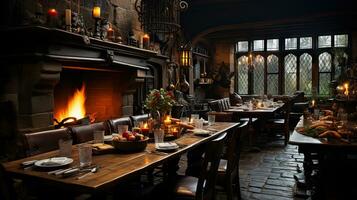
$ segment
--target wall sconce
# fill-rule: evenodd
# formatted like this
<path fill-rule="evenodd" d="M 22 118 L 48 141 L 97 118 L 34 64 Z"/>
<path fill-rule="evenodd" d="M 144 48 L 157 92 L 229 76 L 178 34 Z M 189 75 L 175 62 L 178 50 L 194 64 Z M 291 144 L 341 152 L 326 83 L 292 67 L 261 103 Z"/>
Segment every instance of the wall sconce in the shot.
<path fill-rule="evenodd" d="M 192 49 L 190 45 L 186 44 L 187 45 L 183 45 L 178 49 L 179 57 L 179 65 L 182 67 L 191 67 L 192 65 Z"/>

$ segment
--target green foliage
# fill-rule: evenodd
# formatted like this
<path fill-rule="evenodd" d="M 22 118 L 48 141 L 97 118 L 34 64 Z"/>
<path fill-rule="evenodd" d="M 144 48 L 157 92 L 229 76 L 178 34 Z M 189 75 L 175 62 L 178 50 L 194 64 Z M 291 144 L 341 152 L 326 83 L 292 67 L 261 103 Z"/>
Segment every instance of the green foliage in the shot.
<path fill-rule="evenodd" d="M 160 90 L 154 89 L 150 91 L 146 98 L 144 107 L 152 112 L 157 112 L 157 111 L 161 113 L 168 113 L 171 109 L 175 102 L 173 93 L 170 91 L 166 91 L 165 89 L 161 88 Z"/>

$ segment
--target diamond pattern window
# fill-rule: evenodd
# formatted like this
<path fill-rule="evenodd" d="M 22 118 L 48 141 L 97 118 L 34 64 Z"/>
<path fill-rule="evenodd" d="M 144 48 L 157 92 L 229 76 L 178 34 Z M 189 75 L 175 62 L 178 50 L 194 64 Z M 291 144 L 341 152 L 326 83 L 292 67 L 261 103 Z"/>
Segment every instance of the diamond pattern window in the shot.
<path fill-rule="evenodd" d="M 279 49 L 279 39 L 268 39 L 267 42 L 267 51 L 278 51 Z"/>
<path fill-rule="evenodd" d="M 342 34 L 344 35 L 334 35 L 334 46 L 337 47 L 347 47 L 348 45 L 348 35 L 346 34 Z"/>
<path fill-rule="evenodd" d="M 292 94 L 296 91 L 297 73 L 297 60 L 296 56 L 292 54 L 288 54 L 284 59 L 285 78 L 285 94 Z"/>
<path fill-rule="evenodd" d="M 238 41 L 237 47 L 237 51 L 240 52 L 248 52 L 249 48 L 249 44 L 248 41 L 240 41 L 239 43 Z"/>
<path fill-rule="evenodd" d="M 331 47 L 331 36 L 327 36 L 329 35 L 325 36 L 318 36 L 318 48 L 327 48 Z"/>
<path fill-rule="evenodd" d="M 264 40 L 254 40 L 253 45 L 253 51 L 264 51 Z"/>
<path fill-rule="evenodd" d="M 311 49 L 312 47 L 312 37 L 301 37 L 300 40 L 300 49 Z"/>
<path fill-rule="evenodd" d="M 253 63 L 254 69 L 254 94 L 256 94 L 260 95 L 264 94 L 264 61 L 264 57 L 260 55 L 257 55 L 254 59 Z"/>
<path fill-rule="evenodd" d="M 329 85 L 331 81 L 332 60 L 331 54 L 325 52 L 321 54 L 320 53 L 318 62 L 319 64 L 319 95 L 327 96 L 330 92 L 329 87 Z"/>
<path fill-rule="evenodd" d="M 293 50 L 297 49 L 297 38 L 286 38 L 285 41 L 285 50 Z"/>
<path fill-rule="evenodd" d="M 241 94 L 248 94 L 248 57 L 246 56 L 242 56 L 238 58 L 238 84 L 238 93 Z"/>
<path fill-rule="evenodd" d="M 299 90 L 301 90 L 305 92 L 305 94 L 311 94 L 312 82 L 312 56 L 306 53 L 305 53 L 300 56 L 300 79 Z"/>
<path fill-rule="evenodd" d="M 269 55 L 267 58 L 267 94 L 277 95 L 278 93 L 279 84 L 278 80 L 279 76 L 278 77 L 279 69 L 279 58 L 275 55 Z"/>

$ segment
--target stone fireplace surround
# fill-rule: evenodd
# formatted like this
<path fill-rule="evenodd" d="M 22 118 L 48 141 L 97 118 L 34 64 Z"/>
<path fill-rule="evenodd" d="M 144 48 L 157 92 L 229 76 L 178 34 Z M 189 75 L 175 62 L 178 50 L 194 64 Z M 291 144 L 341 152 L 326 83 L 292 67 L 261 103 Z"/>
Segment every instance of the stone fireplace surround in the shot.
<path fill-rule="evenodd" d="M 3 41 L 3 51 L 1 55 L 1 77 L 0 101 L 11 101 L 16 108 L 17 124 L 19 131 L 29 132 L 53 127 L 53 115 L 59 83 L 73 79 L 77 81 L 81 79 L 77 75 L 87 74 L 80 77 L 85 80 L 92 91 L 100 89 L 106 90 L 111 85 L 116 84 L 109 90 L 114 91 L 121 90 L 116 94 L 112 92 L 106 94 L 119 99 L 108 101 L 103 100 L 101 105 L 93 99 L 89 99 L 96 108 L 92 106 L 90 113 L 97 109 L 107 109 L 112 105 L 116 111 L 100 117 L 117 117 L 133 115 L 133 95 L 137 88 L 143 82 L 147 71 L 152 59 L 160 66 L 165 65 L 166 57 L 159 55 L 155 52 L 125 45 L 100 40 L 56 29 L 33 27 L 10 28 L 4 31 L 0 31 L 2 40 L 12 41 L 11 43 Z M 96 96 L 102 92 L 91 93 L 96 100 Z M 62 91 L 69 88 L 64 87 Z"/>

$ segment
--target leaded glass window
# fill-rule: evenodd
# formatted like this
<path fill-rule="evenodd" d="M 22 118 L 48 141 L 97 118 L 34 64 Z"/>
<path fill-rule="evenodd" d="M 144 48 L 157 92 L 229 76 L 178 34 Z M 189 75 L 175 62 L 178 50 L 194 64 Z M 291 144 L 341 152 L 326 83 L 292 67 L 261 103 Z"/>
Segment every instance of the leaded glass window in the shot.
<path fill-rule="evenodd" d="M 254 94 L 256 94 L 260 95 L 264 94 L 264 57 L 260 55 L 257 55 L 254 59 L 253 63 L 254 69 Z"/>
<path fill-rule="evenodd" d="M 237 47 L 237 51 L 240 52 L 248 52 L 249 48 L 249 44 L 248 41 L 240 41 L 239 43 L 238 41 Z"/>
<path fill-rule="evenodd" d="M 256 51 L 264 51 L 264 40 L 254 40 L 253 46 L 253 50 Z"/>
<path fill-rule="evenodd" d="M 293 94 L 296 90 L 297 69 L 297 60 L 296 56 L 292 54 L 288 54 L 284 59 L 285 81 L 285 94 Z"/>
<path fill-rule="evenodd" d="M 238 93 L 241 94 L 248 94 L 248 57 L 246 56 L 242 56 L 238 58 Z"/>
<path fill-rule="evenodd" d="M 278 79 L 279 81 L 279 74 L 278 76 L 279 70 L 279 58 L 275 55 L 269 55 L 267 58 L 267 94 L 277 95 L 278 93 L 279 84 Z"/>
<path fill-rule="evenodd" d="M 342 34 L 344 35 L 334 35 L 334 46 L 337 47 L 347 47 L 348 45 L 348 35 L 346 34 Z"/>
<path fill-rule="evenodd" d="M 331 36 L 318 36 L 318 48 L 326 48 L 331 47 Z"/>
<path fill-rule="evenodd" d="M 325 52 L 321 54 L 320 53 L 318 62 L 319 64 L 319 94 L 322 95 L 329 95 L 329 86 L 331 79 L 332 61 L 331 54 Z"/>
<path fill-rule="evenodd" d="M 292 50 L 297 49 L 297 38 L 286 38 L 285 41 L 285 50 Z"/>
<path fill-rule="evenodd" d="M 299 90 L 301 90 L 305 92 L 307 94 L 311 94 L 312 82 L 312 56 L 306 53 L 305 53 L 300 56 L 300 85 Z"/>
<path fill-rule="evenodd" d="M 301 37 L 300 40 L 300 49 L 311 49 L 312 47 L 312 37 Z"/>
<path fill-rule="evenodd" d="M 279 49 L 279 39 L 268 39 L 267 42 L 267 51 L 278 51 Z"/>

